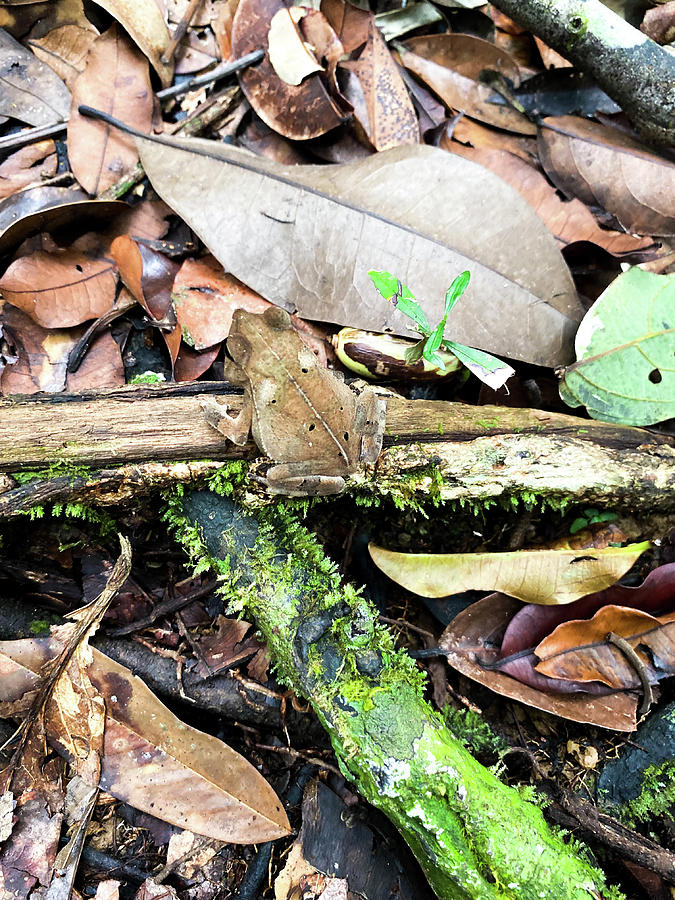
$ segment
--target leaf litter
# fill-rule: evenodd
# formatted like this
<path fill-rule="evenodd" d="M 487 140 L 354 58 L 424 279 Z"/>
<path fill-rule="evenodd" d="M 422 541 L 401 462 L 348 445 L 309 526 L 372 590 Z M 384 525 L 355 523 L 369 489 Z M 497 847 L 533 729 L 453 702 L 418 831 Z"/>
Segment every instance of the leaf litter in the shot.
<path fill-rule="evenodd" d="M 107 1 L 88 19 L 79 0 L 58 0 L 35 21 L 32 5 L 0 8 L 0 24 L 12 32 L 0 46 L 21 56 L 40 89 L 39 101 L 27 102 L 20 82 L 7 87 L 20 101 L 13 111 L 0 108 L 11 130 L 26 124 L 67 124 L 71 174 L 51 139 L 20 145 L 0 165 L 0 250 L 4 255 L 0 327 L 16 348 L 0 380 L 4 395 L 122 385 L 129 368 L 133 316 L 141 315 L 145 334 L 154 332 L 177 382 L 218 374 L 233 309 L 276 303 L 298 313 L 296 324 L 322 359 L 331 358 L 322 329 L 310 328 L 303 319 L 377 332 L 386 358 L 386 331 L 410 338 L 416 329 L 375 293 L 366 275 L 373 268 L 403 277 L 434 323 L 444 318 L 443 295 L 457 273 L 469 270 L 472 284 L 449 318 L 447 334 L 473 347 L 505 356 L 515 365 L 566 366 L 560 390 L 565 401 L 611 423 L 653 424 L 671 416 L 669 292 L 655 286 L 670 283 L 674 191 L 667 190 L 673 161 L 614 127 L 615 105 L 580 77 L 557 70 L 530 77 L 542 65 L 565 66 L 540 41 L 536 52 L 529 36 L 501 14 L 472 13 L 481 34 L 413 32 L 414 28 L 444 29 L 440 11 L 426 3 L 378 16 L 334 0 L 323 0 L 320 10 L 294 8 L 292 28 L 270 33 L 271 22 L 291 20 L 286 7 L 264 0 L 201 3 L 171 60 L 171 35 L 188 5 L 173 4 L 169 30 L 156 2 Z M 457 617 L 441 639 L 450 663 L 468 676 L 533 708 L 618 731 L 635 728 L 639 691 L 672 673 L 671 612 L 660 601 L 670 589 L 668 565 L 653 570 L 640 589 L 614 585 L 618 568 L 597 582 L 585 571 L 577 586 L 560 588 L 565 553 L 588 564 L 606 551 L 553 550 L 528 588 L 532 597 L 566 596 L 564 606 L 533 606 L 502 593 L 485 597 Z M 265 59 L 238 75 L 245 96 L 205 126 L 210 139 L 151 144 L 151 132 L 168 134 L 181 114 L 204 110 L 205 88 L 159 106 L 153 89 L 170 85 L 174 71 L 190 72 L 262 47 Z M 585 316 L 560 248 L 571 245 L 589 260 L 591 245 L 639 265 L 618 278 L 610 263 L 600 277 L 615 282 Z M 175 797 L 156 797 L 121 764 L 106 781 L 140 808 L 157 802 L 171 820 L 208 831 L 223 807 L 222 793 L 189 814 Z M 61 771 L 54 761 L 44 768 L 43 798 L 26 812 L 44 832 L 45 861 L 32 883 L 50 878 L 61 821 L 48 813 Z M 221 624 L 202 644 L 215 668 L 248 656 L 244 626 Z M 134 141 L 114 128 L 78 117 L 79 103 L 107 110 L 147 135 Z M 190 754 L 177 751 L 170 784 L 202 776 Z M 96 656 L 91 671 L 136 690 L 136 679 Z M 138 720 L 151 709 L 164 724 L 174 722 L 153 696 L 140 691 Z M 168 227 L 152 188 L 172 207 L 172 242 L 156 244 Z M 195 245 L 174 255 L 188 234 L 176 214 L 204 241 L 210 257 Z M 35 777 L 46 748 L 38 735 L 26 760 Z M 639 665 L 605 637 L 608 628 L 634 648 Z M 112 740 L 132 740 L 116 721 L 105 738 L 113 767 Z M 252 840 L 251 821 L 234 811 L 232 829 Z M 259 775 L 239 793 L 273 797 Z M 133 202 L 86 199 L 82 189 L 95 197 L 106 189 Z M 77 371 L 69 371 L 69 357 L 82 341 L 84 357 Z M 507 584 L 482 585 L 513 589 L 513 559 L 525 553 L 508 555 Z M 536 105 L 553 117 L 539 123 L 525 114 Z M 447 381 L 445 398 L 463 390 L 461 378 Z M 480 568 L 489 554 L 472 553 L 465 566 Z M 606 556 L 629 560 L 631 548 L 611 548 Z M 647 350 L 633 365 L 625 345 Z M 268 817 L 281 834 L 288 824 L 279 814 Z M 139 183 L 139 158 L 151 184 Z M 226 824 L 217 837 L 236 841 Z M 269 157 L 243 155 L 237 144 Z M 659 328 L 644 308 L 659 311 Z M 204 754 L 229 752 L 210 744 Z M 208 100 L 218 108 L 218 86 Z"/>

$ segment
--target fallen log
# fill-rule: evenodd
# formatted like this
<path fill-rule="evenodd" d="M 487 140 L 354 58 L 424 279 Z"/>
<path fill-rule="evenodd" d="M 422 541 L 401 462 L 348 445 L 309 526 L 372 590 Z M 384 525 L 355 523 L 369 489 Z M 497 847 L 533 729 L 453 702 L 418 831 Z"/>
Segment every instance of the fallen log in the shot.
<path fill-rule="evenodd" d="M 537 410 L 406 399 L 393 395 L 388 398 L 384 447 L 376 465 L 352 478 L 350 488 L 363 493 L 486 504 L 497 501 L 535 503 L 547 501 L 556 506 L 589 503 L 668 513 L 675 508 L 675 440 L 662 433 Z M 95 392 L 0 399 L 0 474 L 38 470 L 40 478 L 14 487 L 9 481 L 0 497 L 0 516 L 15 515 L 39 503 L 73 501 L 107 505 L 178 482 L 189 482 L 213 472 L 223 460 L 254 459 L 260 454 L 252 442 L 241 448 L 226 441 L 206 422 L 199 401 L 214 394 L 238 410 L 242 395 L 225 391 L 221 382 L 184 385 L 131 387 Z"/>

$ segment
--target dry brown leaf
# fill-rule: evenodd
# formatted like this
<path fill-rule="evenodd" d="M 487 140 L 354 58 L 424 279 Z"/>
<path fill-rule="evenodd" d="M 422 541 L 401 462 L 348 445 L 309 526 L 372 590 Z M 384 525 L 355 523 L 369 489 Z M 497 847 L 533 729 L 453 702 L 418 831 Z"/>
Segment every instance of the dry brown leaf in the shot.
<path fill-rule="evenodd" d="M 295 140 L 305 140 L 322 135 L 341 124 L 343 116 L 341 111 L 330 97 L 319 74 L 310 75 L 298 86 L 287 84 L 277 76 L 267 54 L 262 61 L 240 73 L 240 84 L 251 106 L 268 126 L 282 135 Z M 275 14 L 285 7 L 282 0 L 241 0 L 234 18 L 231 38 L 233 56 L 240 57 L 261 47 L 267 51 L 269 26 Z"/>
<path fill-rule="evenodd" d="M 365 103 L 366 116 L 359 116 L 357 107 L 355 112 L 370 142 L 376 150 L 384 150 L 401 145 L 419 143 L 420 138 L 418 122 L 411 99 L 395 63 L 371 12 L 369 22 L 368 39 L 358 58 L 341 63 L 339 68 L 350 71 L 358 79 Z"/>
<path fill-rule="evenodd" d="M 47 126 L 68 120 L 70 105 L 70 93 L 64 83 L 50 67 L 39 61 L 35 55 L 25 48 L 0 27 L 0 115 L 5 115 L 34 126 Z"/>
<path fill-rule="evenodd" d="M 636 668 L 621 649 L 606 639 L 612 633 L 624 639 L 636 653 L 650 682 L 655 684 L 660 679 L 675 674 L 675 612 L 655 617 L 643 611 L 607 604 L 590 619 L 575 620 L 562 623 L 535 648 L 534 652 L 541 661 L 536 666 L 537 671 L 551 678 L 588 682 L 598 682 L 616 690 L 639 688 L 642 683 Z"/>
<path fill-rule="evenodd" d="M 510 55 L 487 40 L 469 34 L 450 33 L 419 36 L 407 39 L 404 43 L 405 48 L 429 61 L 448 68 L 467 78 L 477 81 L 485 70 L 493 71 L 508 79 L 517 88 L 520 83 L 520 70 L 518 65 Z"/>
<path fill-rule="evenodd" d="M 281 7 L 273 16 L 270 22 L 268 36 L 268 57 L 277 76 L 288 84 L 297 86 L 308 76 L 323 69 L 312 50 L 303 40 L 298 28 L 298 22 L 305 16 L 305 11 L 299 7 Z"/>
<path fill-rule="evenodd" d="M 11 155 L 0 164 L 0 200 L 4 199 L 30 185 L 55 174 L 57 166 L 57 161 L 54 142 L 50 140 L 43 140 L 20 149 Z"/>
<path fill-rule="evenodd" d="M 183 342 L 179 342 L 174 356 L 173 347 L 169 348 L 174 368 L 174 378 L 176 382 L 181 383 L 195 380 L 205 373 L 211 366 L 220 352 L 220 344 L 201 351 L 195 351 Z M 176 334 L 180 337 L 180 331 L 177 327 Z"/>
<path fill-rule="evenodd" d="M 6 300 L 29 315 L 36 323 L 46 328 L 64 328 L 78 325 L 88 320 L 97 318 L 112 307 L 115 298 L 117 278 L 112 261 L 108 259 L 92 260 L 75 251 L 63 251 L 56 253 L 38 252 L 19 258 L 11 264 L 0 281 L 0 289 Z"/>
<path fill-rule="evenodd" d="M 158 141 L 139 135 L 137 139 L 144 168 L 157 192 L 193 228 L 225 268 L 265 298 L 310 319 L 337 323 L 367 330 L 413 335 L 409 320 L 378 296 L 367 275 L 369 268 L 404 274 L 409 288 L 422 299 L 430 322 L 443 316 L 443 299 L 453 275 L 469 268 L 472 282 L 452 313 L 453 339 L 488 351 L 549 366 L 564 364 L 572 358 L 572 339 L 583 313 L 568 271 L 551 235 L 531 208 L 514 190 L 484 168 L 429 146 L 399 147 L 341 167 L 311 166 L 285 167 L 224 144 L 175 139 Z"/>
<path fill-rule="evenodd" d="M 93 649 L 93 663 L 88 669 L 89 677 L 106 701 L 105 753 L 102 770 L 101 787 L 119 799 L 175 825 L 212 838 L 232 843 L 249 843 L 273 840 L 289 833 L 288 820 L 279 800 L 268 784 L 250 763 L 222 742 L 181 722 L 157 699 L 142 681 L 125 668 Z M 54 638 L 0 642 L 3 697 L 18 696 L 35 687 L 36 673 L 59 648 Z"/>
<path fill-rule="evenodd" d="M 672 44 L 675 40 L 675 0 L 671 0 L 656 8 L 647 10 L 639 29 L 646 34 L 653 40 L 660 44 Z"/>
<path fill-rule="evenodd" d="M 371 543 L 368 548 L 373 561 L 388 576 L 406 589 L 425 597 L 442 597 L 468 590 L 480 589 L 499 591 L 529 603 L 545 605 L 565 604 L 591 593 L 602 590 L 619 580 L 650 545 L 648 541 L 623 547 L 594 550 L 525 550 L 504 553 L 412 554 L 390 551 Z"/>
<path fill-rule="evenodd" d="M 97 35 L 97 31 L 91 27 L 87 28 L 77 24 L 67 24 L 53 29 L 42 37 L 29 40 L 28 45 L 32 50 L 37 58 L 51 67 L 64 82 L 72 92 L 75 79 L 84 70 L 88 53 Z"/>
<path fill-rule="evenodd" d="M 529 163 L 538 159 L 536 138 L 517 136 L 482 124 L 464 116 L 457 121 L 450 124 L 440 140 L 440 146 L 444 149 L 448 149 L 447 144 L 452 139 L 463 144 L 469 144 L 476 148 L 502 150 L 507 151 Z"/>
<path fill-rule="evenodd" d="M 453 69 L 400 46 L 399 53 L 402 64 L 426 83 L 446 105 L 456 111 L 463 111 L 467 116 L 517 134 L 530 135 L 536 134 L 536 127 L 527 117 L 506 105 L 501 105 L 491 102 L 496 95 L 490 87 L 461 74 Z"/>
<path fill-rule="evenodd" d="M 73 172 L 84 189 L 91 194 L 98 194 L 117 182 L 123 174 L 133 168 L 139 158 L 133 142 L 128 136 L 102 123 L 79 116 L 78 105 L 83 104 L 111 110 L 124 121 L 144 131 L 149 130 L 152 122 L 153 98 L 147 62 L 140 52 L 133 47 L 124 33 L 115 24 L 93 42 L 85 69 L 74 83 L 71 115 L 68 125 L 68 153 Z"/>
<path fill-rule="evenodd" d="M 574 721 L 622 731 L 635 731 L 637 700 L 629 694 L 621 693 L 598 696 L 545 693 L 499 671 L 486 667 L 498 660 L 500 640 L 509 622 L 522 606 L 519 601 L 501 594 L 494 594 L 474 603 L 455 617 L 438 642 L 447 655 L 448 663 L 459 672 L 503 696 L 522 702 L 529 706 Z"/>
<path fill-rule="evenodd" d="M 159 4 L 154 0 L 94 0 L 97 4 L 105 9 L 119 22 L 149 60 L 159 77 L 163 87 L 169 86 L 173 78 L 173 64 L 161 62 L 161 58 L 171 42 L 171 36 L 164 20 L 163 4 Z"/>
<path fill-rule="evenodd" d="M 17 363 L 4 368 L 0 382 L 0 392 L 6 396 L 16 394 L 32 394 L 38 392 L 59 392 L 65 389 L 74 390 L 96 387 L 111 387 L 124 385 L 125 381 L 120 349 L 109 331 L 97 336 L 92 343 L 83 362 L 76 373 L 67 373 L 66 369 L 70 354 L 84 333 L 84 329 L 44 329 L 22 312 L 9 304 L 5 304 L 0 317 L 0 324 L 4 323 L 15 339 L 19 357 Z"/>
<path fill-rule="evenodd" d="M 650 151 L 647 147 L 615 129 L 574 116 L 544 119 L 538 135 L 541 162 L 547 174 L 556 186 L 568 196 L 576 197 L 590 206 L 599 206 L 614 216 L 627 231 L 647 235 L 667 236 L 675 234 L 675 164 Z"/>
<path fill-rule="evenodd" d="M 641 238 L 621 232 L 601 228 L 588 208 L 580 201 L 575 199 L 566 201 L 561 198 L 542 173 L 523 160 L 504 150 L 470 149 L 454 141 L 447 141 L 443 148 L 459 154 L 492 170 L 521 194 L 540 216 L 561 246 L 577 241 L 590 241 L 617 255 L 636 252 L 654 245 L 650 238 Z"/>

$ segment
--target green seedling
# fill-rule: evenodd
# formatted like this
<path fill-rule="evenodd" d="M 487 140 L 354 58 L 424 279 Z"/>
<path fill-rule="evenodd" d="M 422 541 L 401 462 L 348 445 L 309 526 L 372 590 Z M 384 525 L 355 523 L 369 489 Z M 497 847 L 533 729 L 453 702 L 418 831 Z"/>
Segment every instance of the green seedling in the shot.
<path fill-rule="evenodd" d="M 617 513 L 609 511 L 607 512 L 601 512 L 597 509 L 593 508 L 586 508 L 581 515 L 574 520 L 570 526 L 568 534 L 573 535 L 577 533 L 588 526 L 600 523 L 604 523 L 613 521 L 617 519 Z"/>
<path fill-rule="evenodd" d="M 495 357 L 483 351 L 463 345 L 445 338 L 445 330 L 449 314 L 468 286 L 470 279 L 470 271 L 464 271 L 454 279 L 445 296 L 445 306 L 443 318 L 432 329 L 423 310 L 407 286 L 389 272 L 370 270 L 369 275 L 378 292 L 401 312 L 413 321 L 415 328 L 422 336 L 405 354 L 407 364 L 415 364 L 421 357 L 445 372 L 446 366 L 437 350 L 442 349 L 455 355 L 463 365 L 481 380 L 495 390 L 502 386 L 515 373 L 512 367 Z"/>

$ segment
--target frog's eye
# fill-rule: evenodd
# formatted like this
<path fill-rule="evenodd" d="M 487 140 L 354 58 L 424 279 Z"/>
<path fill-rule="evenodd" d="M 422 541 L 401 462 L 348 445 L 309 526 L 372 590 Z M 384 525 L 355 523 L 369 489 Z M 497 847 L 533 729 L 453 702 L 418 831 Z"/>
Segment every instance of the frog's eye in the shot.
<path fill-rule="evenodd" d="M 289 315 L 285 310 L 278 307 L 269 307 L 263 314 L 266 322 L 270 327 L 277 330 L 281 330 L 289 328 L 291 324 L 291 320 Z"/>

